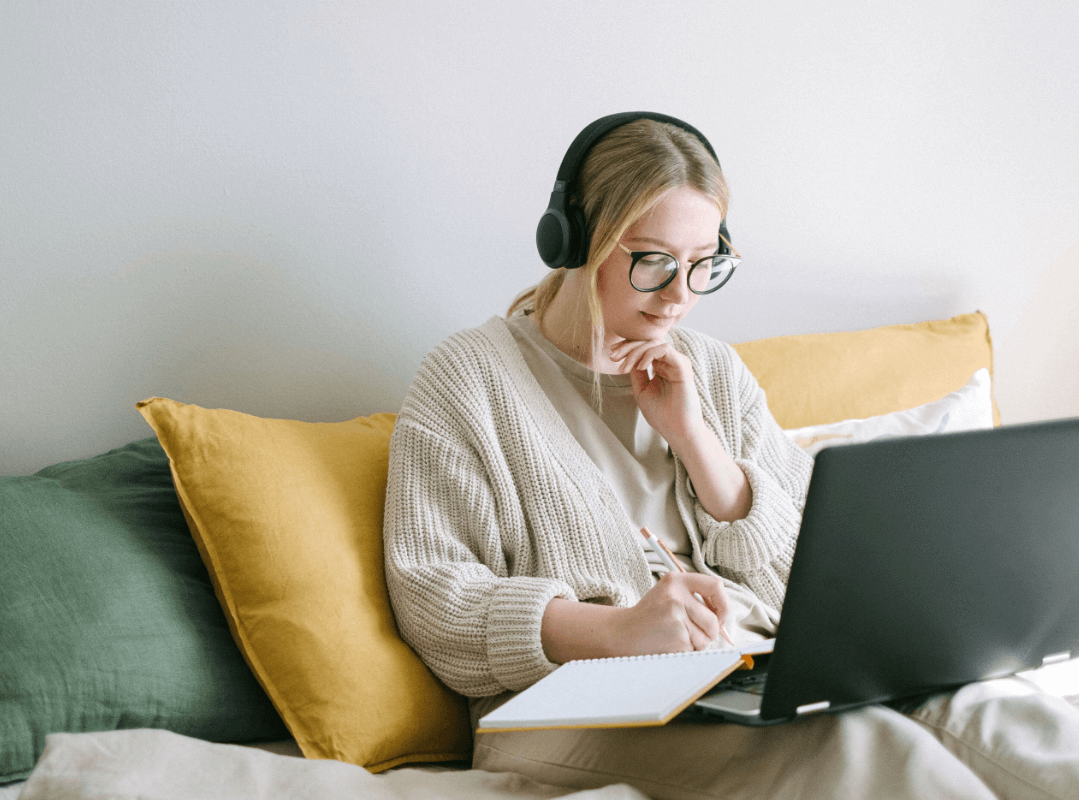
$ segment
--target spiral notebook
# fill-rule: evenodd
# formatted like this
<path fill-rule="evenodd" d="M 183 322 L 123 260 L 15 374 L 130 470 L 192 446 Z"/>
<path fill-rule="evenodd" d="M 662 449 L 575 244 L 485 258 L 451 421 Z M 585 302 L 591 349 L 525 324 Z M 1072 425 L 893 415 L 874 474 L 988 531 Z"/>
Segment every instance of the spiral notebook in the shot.
<path fill-rule="evenodd" d="M 664 725 L 730 673 L 752 662 L 752 656 L 771 651 L 774 640 L 766 640 L 743 648 L 570 661 L 479 720 L 478 732 L 556 728 L 631 727 Z"/>

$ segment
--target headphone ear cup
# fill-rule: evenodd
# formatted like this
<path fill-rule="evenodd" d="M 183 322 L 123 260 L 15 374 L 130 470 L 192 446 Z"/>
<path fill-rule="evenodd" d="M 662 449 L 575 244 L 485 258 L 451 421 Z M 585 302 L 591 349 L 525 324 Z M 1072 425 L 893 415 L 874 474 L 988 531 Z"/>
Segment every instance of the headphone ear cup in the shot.
<path fill-rule="evenodd" d="M 580 267 L 587 259 L 588 245 L 587 227 L 583 213 L 579 207 L 571 206 L 565 213 L 559 208 L 549 207 L 541 218 L 536 230 L 536 244 L 541 258 L 547 266 L 553 269 L 564 268 L 571 269 Z"/>
<path fill-rule="evenodd" d="M 536 229 L 536 244 L 541 258 L 547 266 L 553 269 L 558 269 L 565 265 L 571 256 L 572 252 L 570 248 L 570 225 L 564 213 L 558 208 L 549 207 L 542 216 Z"/>

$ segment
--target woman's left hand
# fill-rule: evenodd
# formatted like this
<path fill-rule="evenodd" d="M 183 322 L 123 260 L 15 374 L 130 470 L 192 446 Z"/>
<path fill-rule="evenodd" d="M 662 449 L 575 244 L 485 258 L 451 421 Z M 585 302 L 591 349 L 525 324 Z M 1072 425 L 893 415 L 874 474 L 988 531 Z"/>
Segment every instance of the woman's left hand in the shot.
<path fill-rule="evenodd" d="M 619 371 L 630 375 L 632 389 L 638 406 L 647 421 L 676 451 L 699 435 L 704 427 L 699 398 L 690 361 L 669 343 L 661 340 L 636 341 L 624 340 L 611 347 L 611 360 L 619 363 Z M 652 377 L 647 373 L 650 366 L 652 370 Z"/>
<path fill-rule="evenodd" d="M 619 364 L 620 372 L 630 374 L 632 388 L 638 407 L 647 421 L 663 438 L 683 462 L 698 498 L 707 512 L 718 520 L 733 521 L 746 517 L 752 505 L 752 491 L 745 473 L 732 459 L 713 432 L 705 426 L 691 362 L 666 341 L 622 341 L 610 348 L 611 359 Z M 648 367 L 652 368 L 653 376 L 649 378 Z"/>

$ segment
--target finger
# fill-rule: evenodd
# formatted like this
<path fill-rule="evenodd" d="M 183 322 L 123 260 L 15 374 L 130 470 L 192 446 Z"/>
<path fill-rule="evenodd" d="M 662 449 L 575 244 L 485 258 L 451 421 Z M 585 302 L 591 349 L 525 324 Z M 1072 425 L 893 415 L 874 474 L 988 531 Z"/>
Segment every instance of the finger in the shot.
<path fill-rule="evenodd" d="M 685 606 L 688 617 L 693 624 L 707 639 L 709 643 L 718 639 L 721 634 L 721 622 L 713 610 L 697 597 L 691 596 L 687 601 Z"/>
<path fill-rule="evenodd" d="M 712 603 L 716 609 L 726 611 L 728 603 L 723 582 L 718 576 L 695 572 L 683 572 L 677 576 L 689 591 L 698 593 L 708 602 Z"/>
<path fill-rule="evenodd" d="M 714 640 L 705 629 L 701 628 L 693 618 L 688 607 L 682 606 L 675 614 L 680 623 L 682 636 L 678 637 L 683 640 L 684 644 L 693 650 L 703 650 L 708 648 Z"/>
<path fill-rule="evenodd" d="M 626 371 L 639 372 L 646 375 L 651 379 L 655 374 L 648 371 L 652 363 L 652 358 L 647 354 L 643 354 L 638 360 L 631 370 Z"/>
<path fill-rule="evenodd" d="M 725 620 L 708 606 L 708 612 L 716 622 L 714 624 L 716 633 L 711 636 L 711 641 L 715 641 L 721 637 L 729 644 L 734 647 L 735 643 L 726 626 Z M 709 625 L 709 630 L 712 628 Z"/>
<path fill-rule="evenodd" d="M 663 348 L 668 346 L 666 342 L 659 340 L 624 340 L 611 347 L 612 355 L 617 355 L 621 358 L 634 351 L 641 351 L 652 348 Z"/>
<path fill-rule="evenodd" d="M 692 379 L 692 369 L 681 354 L 669 347 L 665 347 L 662 351 L 652 351 L 652 364 L 655 374 L 671 382 L 687 382 Z"/>
<path fill-rule="evenodd" d="M 706 649 L 711 641 L 706 633 L 694 621 L 687 606 L 685 589 L 677 584 L 676 573 L 664 573 L 640 606 L 650 605 L 650 610 L 647 616 L 649 629 L 667 641 L 666 647 L 669 652 Z"/>
<path fill-rule="evenodd" d="M 623 339 L 610 347 L 609 351 L 612 358 L 621 358 L 628 350 L 638 346 L 658 344 L 664 343 L 660 340 L 637 340 Z"/>
<path fill-rule="evenodd" d="M 626 372 L 634 369 L 645 370 L 655 362 L 663 357 L 668 347 L 665 343 L 645 342 L 641 346 L 629 351 L 621 363 L 621 371 Z"/>
<path fill-rule="evenodd" d="M 635 370 L 630 373 L 631 381 L 631 389 L 635 398 L 639 396 L 646 388 L 651 380 L 646 371 Z"/>
<path fill-rule="evenodd" d="M 634 348 L 643 343 L 639 340 L 623 340 L 610 347 L 609 354 L 612 361 L 620 361 L 625 358 L 628 353 Z"/>
<path fill-rule="evenodd" d="M 687 619 L 686 624 L 691 646 L 694 651 L 708 650 L 714 640 L 708 637 L 706 633 L 699 628 L 691 621 Z"/>
<path fill-rule="evenodd" d="M 612 360 L 618 360 L 620 371 L 625 372 L 635 369 L 641 357 L 654 343 L 648 342 L 634 342 L 630 347 L 624 348 L 619 351 L 619 357 L 616 359 L 612 357 Z"/>
<path fill-rule="evenodd" d="M 729 615 L 729 602 L 721 579 L 715 576 L 698 573 L 681 573 L 680 577 L 688 590 L 700 596 L 703 603 L 709 607 L 719 621 L 721 636 L 725 630 L 724 624 Z"/>

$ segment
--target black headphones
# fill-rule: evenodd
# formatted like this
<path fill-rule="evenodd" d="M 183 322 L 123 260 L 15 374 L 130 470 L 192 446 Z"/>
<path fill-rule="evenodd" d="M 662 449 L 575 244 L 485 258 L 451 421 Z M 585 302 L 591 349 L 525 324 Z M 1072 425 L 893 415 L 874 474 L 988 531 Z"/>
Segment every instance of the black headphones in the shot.
<path fill-rule="evenodd" d="M 547 209 L 542 216 L 537 227 L 536 241 L 541 259 L 552 269 L 564 268 L 571 269 L 578 268 L 586 262 L 590 243 L 590 233 L 581 207 L 570 202 L 570 198 L 576 190 L 579 172 L 589 151 L 602 137 L 615 128 L 639 119 L 648 119 L 677 126 L 698 138 L 719 164 L 714 150 L 706 138 L 694 127 L 683 121 L 663 114 L 648 112 L 622 112 L 603 117 L 589 124 L 574 140 L 561 163 Z M 720 224 L 719 254 L 731 254 L 725 219 Z"/>

